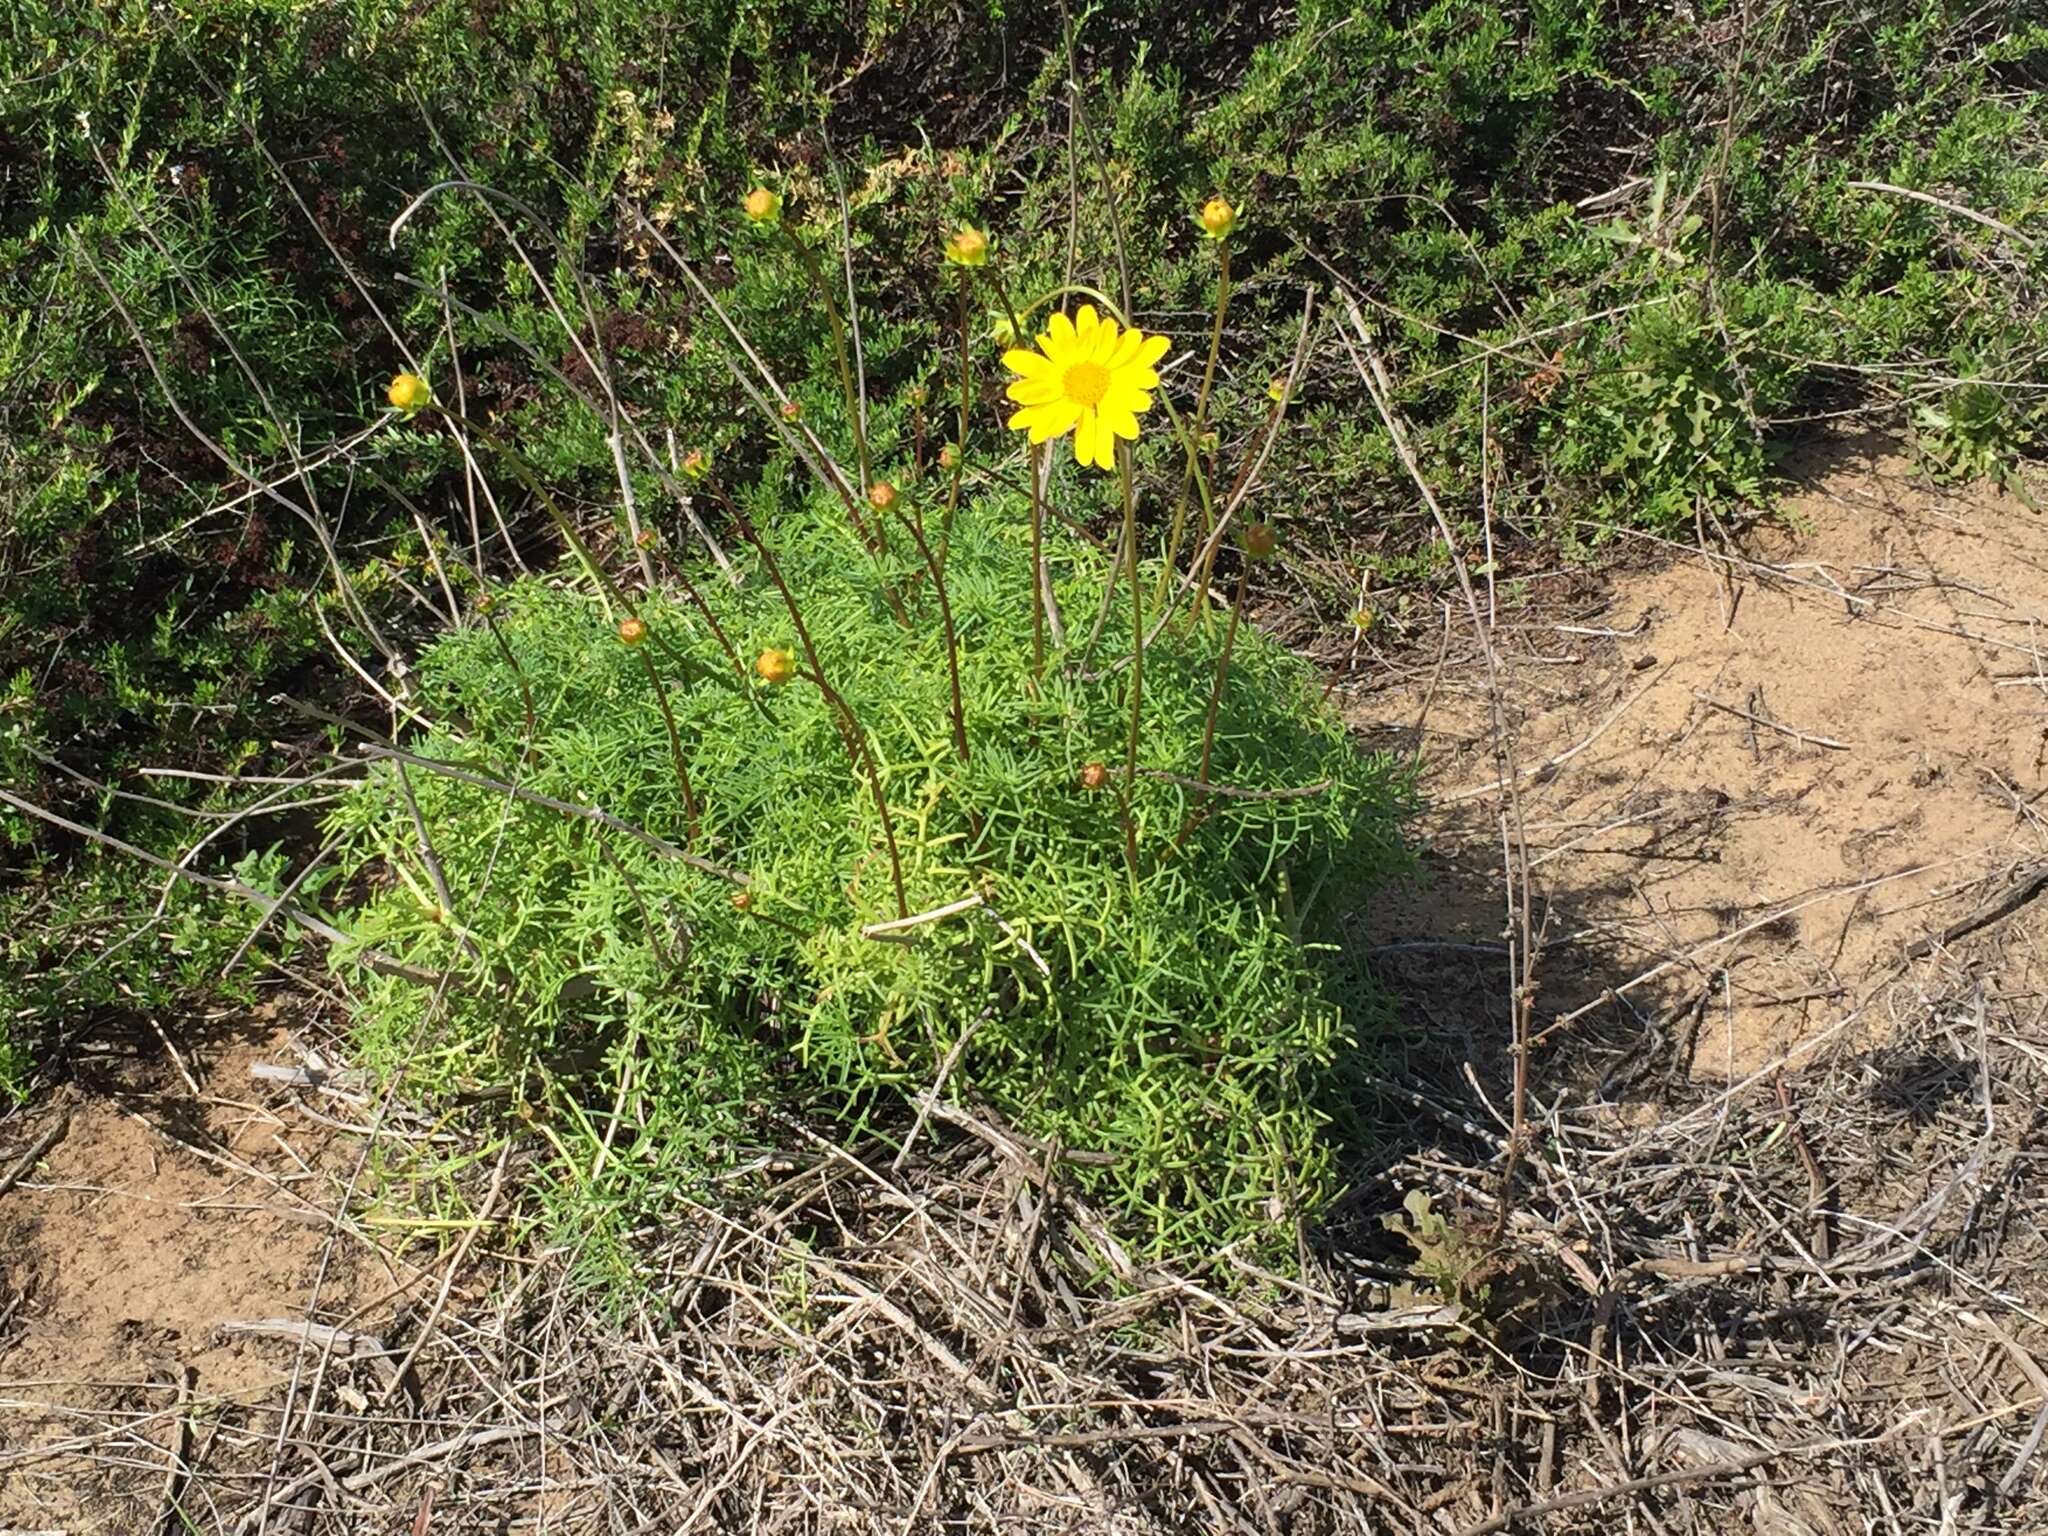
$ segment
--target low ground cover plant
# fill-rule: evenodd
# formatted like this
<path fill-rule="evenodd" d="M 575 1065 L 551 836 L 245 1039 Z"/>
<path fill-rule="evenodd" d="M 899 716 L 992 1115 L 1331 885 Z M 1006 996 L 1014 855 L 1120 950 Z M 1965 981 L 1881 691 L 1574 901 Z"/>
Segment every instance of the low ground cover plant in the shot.
<path fill-rule="evenodd" d="M 1350 742 L 1311 669 L 1242 621 L 1248 567 L 1275 556 L 1280 534 L 1242 511 L 1287 412 L 1279 386 L 1259 443 L 1221 496 L 1198 427 L 1208 404 L 1198 370 L 1161 380 L 1168 340 L 1120 323 L 1106 296 L 1057 289 L 1014 307 L 986 233 L 963 225 L 943 245 L 957 288 L 1010 314 L 1005 443 L 978 426 L 976 376 L 996 360 L 971 328 L 960 338 L 957 416 L 907 442 L 871 430 L 869 382 L 849 346 L 858 321 L 824 271 L 846 258 L 821 218 L 800 226 L 765 186 L 744 201 L 762 262 L 787 253 L 812 276 L 811 310 L 839 376 L 838 413 L 810 409 L 765 366 L 737 326 L 721 343 L 771 446 L 758 474 L 728 487 L 721 454 L 677 458 L 684 507 L 714 506 L 740 551 L 713 559 L 683 510 L 636 512 L 607 559 L 563 519 L 568 563 L 481 594 L 476 618 L 425 652 L 409 700 L 421 728 L 369 753 L 369 775 L 329 819 L 341 876 L 378 889 L 347 921 L 355 946 L 380 961 L 363 996 L 367 1060 L 418 1094 L 497 1094 L 547 1140 L 546 1197 L 599 1264 L 622 1232 L 736 1162 L 773 1113 L 819 1115 L 899 1141 L 937 1098 L 986 1106 L 1041 1143 L 1078 1157 L 1075 1178 L 1113 1201 L 1152 1251 L 1285 1255 L 1293 1225 L 1333 1187 L 1326 1118 L 1358 1025 L 1322 956 L 1335 919 L 1404 867 L 1405 767 Z M 489 437 L 410 372 L 391 382 L 392 426 Z M 1183 464 L 1175 512 L 1140 522 L 1133 453 Z M 1056 514 L 1105 501 L 1123 515 L 1101 541 Z M 1217 197 L 1198 215 L 1222 265 L 1236 211 Z M 1193 595 L 1234 579 L 1233 605 Z"/>

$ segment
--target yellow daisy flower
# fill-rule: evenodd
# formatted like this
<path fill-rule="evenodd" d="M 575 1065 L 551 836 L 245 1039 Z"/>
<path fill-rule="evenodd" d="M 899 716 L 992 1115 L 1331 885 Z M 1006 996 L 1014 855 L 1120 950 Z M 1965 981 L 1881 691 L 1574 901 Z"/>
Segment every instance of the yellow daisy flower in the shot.
<path fill-rule="evenodd" d="M 1153 405 L 1149 391 L 1160 382 L 1155 366 L 1169 348 L 1168 338 L 1122 327 L 1084 303 L 1074 317 L 1056 312 L 1037 341 L 1039 350 L 1015 349 L 1004 352 L 1003 363 L 1018 376 L 1007 387 L 1008 398 L 1020 406 L 1007 425 L 1027 432 L 1035 445 L 1074 431 L 1076 462 L 1113 470 L 1115 442 L 1139 437 L 1138 417 Z"/>

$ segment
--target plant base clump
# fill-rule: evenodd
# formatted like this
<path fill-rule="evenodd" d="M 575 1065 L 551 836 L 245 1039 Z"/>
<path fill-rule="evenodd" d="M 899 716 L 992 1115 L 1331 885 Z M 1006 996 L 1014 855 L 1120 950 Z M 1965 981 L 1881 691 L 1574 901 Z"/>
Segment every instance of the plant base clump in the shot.
<path fill-rule="evenodd" d="M 349 864 L 377 890 L 352 919 L 357 941 L 449 981 L 378 977 L 365 984 L 364 1053 L 420 1092 L 509 1091 L 552 1150 L 562 1211 L 614 1213 L 614 1233 L 743 1160 L 774 1114 L 818 1116 L 900 1136 L 922 1091 L 990 1106 L 1029 1134 L 1082 1155 L 1071 1175 L 1120 1206 L 1142 1244 L 1183 1255 L 1234 1242 L 1267 1254 L 1292 1250 L 1291 1217 L 1327 1194 L 1331 1164 L 1317 1103 L 1352 1035 L 1319 951 L 1326 919 L 1405 865 L 1399 830 L 1409 785 L 1396 762 L 1360 753 L 1324 704 L 1310 668 L 1246 625 L 1232 655 L 1204 788 L 1198 772 L 1223 623 L 1179 616 L 1145 652 L 1138 775 L 1123 777 L 1131 676 L 1113 647 L 1087 652 L 1109 562 L 1079 541 L 1048 548 L 1067 640 L 1034 683 L 1028 533 L 1021 507 L 962 509 L 944 566 L 959 650 L 966 760 L 954 741 L 946 649 L 920 561 L 870 555 L 833 509 L 778 508 L 764 493 L 753 506 L 844 713 L 819 685 L 774 585 L 759 567 L 699 585 L 724 644 L 693 605 L 649 599 L 628 645 L 606 603 L 562 582 L 531 581 L 500 593 L 485 625 L 448 636 L 423 658 L 419 680 L 440 724 L 380 763 L 332 821 Z M 886 830 L 853 731 L 864 741 L 890 813 Z M 1119 586 L 1102 633 L 1129 631 Z"/>

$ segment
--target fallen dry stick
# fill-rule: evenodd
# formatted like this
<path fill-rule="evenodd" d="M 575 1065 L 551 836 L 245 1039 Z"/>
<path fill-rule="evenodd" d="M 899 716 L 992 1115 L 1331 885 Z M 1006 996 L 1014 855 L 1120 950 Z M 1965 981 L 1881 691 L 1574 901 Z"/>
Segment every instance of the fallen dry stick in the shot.
<path fill-rule="evenodd" d="M 1851 750 L 1850 744 L 1800 731 L 1750 711 L 1714 698 L 1696 689 L 1691 691 L 1691 695 L 1696 701 L 1792 739 L 1831 750 Z"/>

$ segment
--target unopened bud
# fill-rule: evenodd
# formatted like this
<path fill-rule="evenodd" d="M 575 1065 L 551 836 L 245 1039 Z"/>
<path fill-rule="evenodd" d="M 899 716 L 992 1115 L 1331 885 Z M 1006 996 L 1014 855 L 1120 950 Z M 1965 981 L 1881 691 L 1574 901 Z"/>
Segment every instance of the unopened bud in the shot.
<path fill-rule="evenodd" d="M 966 268 L 979 268 L 986 265 L 989 243 L 986 235 L 972 226 L 963 225 L 948 237 L 945 248 L 945 258 L 951 264 Z"/>
<path fill-rule="evenodd" d="M 387 399 L 394 408 L 410 414 L 424 408 L 432 400 L 432 391 L 426 380 L 415 373 L 401 372 L 392 378 L 387 388 Z"/>

